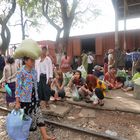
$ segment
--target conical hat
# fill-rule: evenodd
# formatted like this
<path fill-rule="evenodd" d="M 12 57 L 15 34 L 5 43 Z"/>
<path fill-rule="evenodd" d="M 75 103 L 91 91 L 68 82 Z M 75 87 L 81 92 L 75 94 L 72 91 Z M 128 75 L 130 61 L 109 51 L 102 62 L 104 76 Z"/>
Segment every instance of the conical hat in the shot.
<path fill-rule="evenodd" d="M 25 39 L 27 40 L 23 40 L 19 47 L 16 49 L 14 55 L 12 56 L 16 59 L 22 58 L 26 56 L 27 57 L 29 57 L 33 59 L 38 59 L 40 57 L 41 53 L 41 49 L 37 43 L 37 42 L 31 39 Z"/>

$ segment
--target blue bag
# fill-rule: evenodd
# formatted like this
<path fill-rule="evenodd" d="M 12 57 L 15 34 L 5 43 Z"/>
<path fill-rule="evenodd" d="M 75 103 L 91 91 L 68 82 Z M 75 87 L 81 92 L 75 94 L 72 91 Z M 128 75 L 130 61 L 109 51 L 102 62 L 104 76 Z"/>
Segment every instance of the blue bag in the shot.
<path fill-rule="evenodd" d="M 9 138 L 13 140 L 27 140 L 27 139 L 29 135 L 29 130 L 31 125 L 32 119 L 28 116 L 24 115 L 23 120 L 21 117 L 20 109 L 19 111 L 11 110 L 13 111 L 9 114 L 8 115 L 6 119 L 6 126 Z"/>
<path fill-rule="evenodd" d="M 5 86 L 4 86 L 6 91 L 10 97 L 11 95 L 12 97 L 12 92 L 8 85 L 9 84 L 5 84 Z"/>

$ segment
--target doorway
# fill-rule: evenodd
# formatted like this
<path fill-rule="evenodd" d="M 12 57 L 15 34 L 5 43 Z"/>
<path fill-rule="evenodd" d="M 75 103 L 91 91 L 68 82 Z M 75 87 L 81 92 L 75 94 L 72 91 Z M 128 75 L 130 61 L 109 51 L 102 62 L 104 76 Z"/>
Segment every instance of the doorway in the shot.
<path fill-rule="evenodd" d="M 81 39 L 81 52 L 84 50 L 86 53 L 91 52 L 95 54 L 96 53 L 95 46 L 95 38 L 89 38 L 85 39 Z"/>

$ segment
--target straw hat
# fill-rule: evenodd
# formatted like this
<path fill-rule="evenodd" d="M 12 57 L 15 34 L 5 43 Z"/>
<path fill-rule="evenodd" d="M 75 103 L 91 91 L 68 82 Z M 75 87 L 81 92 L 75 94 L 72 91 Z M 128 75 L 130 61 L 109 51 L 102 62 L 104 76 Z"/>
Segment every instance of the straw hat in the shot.
<path fill-rule="evenodd" d="M 109 53 L 113 53 L 115 51 L 113 49 L 109 49 L 108 52 Z"/>
<path fill-rule="evenodd" d="M 29 57 L 33 59 L 38 59 L 40 57 L 41 53 L 41 49 L 37 43 L 37 42 L 31 39 L 25 39 L 27 40 L 23 40 L 19 47 L 17 48 L 13 56 L 16 60 L 17 59 L 22 58 L 26 56 L 27 57 Z"/>

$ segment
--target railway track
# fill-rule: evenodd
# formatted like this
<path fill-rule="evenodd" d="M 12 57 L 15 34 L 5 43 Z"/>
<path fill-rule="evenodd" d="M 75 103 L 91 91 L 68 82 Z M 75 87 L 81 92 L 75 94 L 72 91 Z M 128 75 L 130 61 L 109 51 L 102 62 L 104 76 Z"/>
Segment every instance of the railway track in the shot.
<path fill-rule="evenodd" d="M 64 136 L 64 135 L 59 138 L 58 139 L 58 140 L 62 140 L 62 137 L 63 137 L 63 140 L 67 139 L 67 140 L 71 140 L 73 139 L 78 140 L 82 140 L 82 138 L 79 137 L 83 137 L 83 139 L 84 140 L 127 140 L 124 138 L 116 136 L 112 136 L 104 133 L 93 131 L 90 130 L 85 128 L 75 126 L 70 124 L 66 124 L 61 122 L 55 121 L 48 119 L 45 118 L 45 123 L 46 123 L 50 130 L 48 130 L 53 132 L 49 132 L 52 133 L 56 133 L 57 135 L 61 135 L 60 133 L 63 132 L 65 134 L 67 134 L 67 136 Z M 5 115 L 6 115 L 11 111 L 6 108 L 1 106 L 0 107 L 0 115 L 1 113 Z M 70 136 L 68 136 L 68 135 L 72 135 L 74 134 L 76 138 L 65 138 Z M 59 134 L 57 134 L 58 132 Z M 53 130 L 52 129 L 53 127 Z"/>

